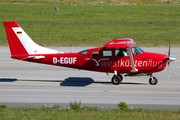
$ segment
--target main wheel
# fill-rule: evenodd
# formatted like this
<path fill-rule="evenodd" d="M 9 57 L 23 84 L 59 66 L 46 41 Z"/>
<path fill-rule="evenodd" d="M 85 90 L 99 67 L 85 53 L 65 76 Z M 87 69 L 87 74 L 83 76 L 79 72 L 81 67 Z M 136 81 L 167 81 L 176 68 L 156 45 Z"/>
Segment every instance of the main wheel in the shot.
<path fill-rule="evenodd" d="M 119 85 L 121 82 L 121 77 L 117 75 L 114 75 L 111 80 L 113 81 L 111 82 L 115 85 Z"/>
<path fill-rule="evenodd" d="M 117 74 L 121 79 L 122 82 L 123 80 L 123 76 L 121 74 Z"/>
<path fill-rule="evenodd" d="M 149 83 L 152 85 L 156 85 L 158 82 L 157 78 L 156 77 L 152 77 L 149 79 Z"/>

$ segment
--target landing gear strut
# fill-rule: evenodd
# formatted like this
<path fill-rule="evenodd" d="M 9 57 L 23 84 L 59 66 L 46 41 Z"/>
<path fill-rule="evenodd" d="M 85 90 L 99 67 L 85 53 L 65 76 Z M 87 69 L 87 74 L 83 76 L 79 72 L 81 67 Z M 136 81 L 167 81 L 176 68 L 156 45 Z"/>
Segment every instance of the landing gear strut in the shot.
<path fill-rule="evenodd" d="M 156 85 L 158 82 L 158 80 L 155 76 L 154 78 L 151 74 L 149 81 L 150 84 L 152 85 Z"/>
<path fill-rule="evenodd" d="M 121 82 L 123 78 L 121 74 L 116 74 L 118 75 L 114 75 L 111 80 L 114 85 L 119 85 Z"/>

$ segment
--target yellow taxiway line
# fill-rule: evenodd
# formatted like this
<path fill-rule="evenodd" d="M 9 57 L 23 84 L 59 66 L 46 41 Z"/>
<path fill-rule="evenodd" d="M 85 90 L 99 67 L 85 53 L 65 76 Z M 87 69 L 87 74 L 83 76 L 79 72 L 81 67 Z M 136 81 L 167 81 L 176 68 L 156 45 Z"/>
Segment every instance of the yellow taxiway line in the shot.
<path fill-rule="evenodd" d="M 32 92 L 32 91 L 37 92 L 98 92 L 96 93 L 100 92 L 104 92 L 119 93 L 148 93 L 163 94 L 180 94 L 180 92 L 166 92 L 152 91 L 110 91 L 96 90 L 46 90 L 32 89 L 0 89 L 0 91 L 24 91 L 29 92 L 27 91 Z"/>

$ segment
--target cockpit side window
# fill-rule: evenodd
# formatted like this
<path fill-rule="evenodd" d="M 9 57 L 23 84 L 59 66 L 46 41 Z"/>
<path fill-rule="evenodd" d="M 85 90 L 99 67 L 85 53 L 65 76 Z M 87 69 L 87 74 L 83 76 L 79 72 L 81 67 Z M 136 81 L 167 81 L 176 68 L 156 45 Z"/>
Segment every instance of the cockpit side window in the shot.
<path fill-rule="evenodd" d="M 87 54 L 88 50 L 83 50 L 85 51 L 80 52 L 80 54 L 85 55 Z"/>
<path fill-rule="evenodd" d="M 115 56 L 118 57 L 127 56 L 127 51 L 122 49 L 123 50 L 115 50 Z"/>
<path fill-rule="evenodd" d="M 95 52 L 93 52 L 92 55 L 94 57 L 98 57 L 99 56 L 99 52 L 97 51 Z"/>
<path fill-rule="evenodd" d="M 142 49 L 137 46 L 133 47 L 135 48 L 132 48 L 133 54 L 136 55 L 140 54 L 140 53 L 144 52 Z"/>
<path fill-rule="evenodd" d="M 108 50 L 110 51 L 104 51 L 102 52 L 104 57 L 108 56 L 112 56 L 112 51 Z"/>

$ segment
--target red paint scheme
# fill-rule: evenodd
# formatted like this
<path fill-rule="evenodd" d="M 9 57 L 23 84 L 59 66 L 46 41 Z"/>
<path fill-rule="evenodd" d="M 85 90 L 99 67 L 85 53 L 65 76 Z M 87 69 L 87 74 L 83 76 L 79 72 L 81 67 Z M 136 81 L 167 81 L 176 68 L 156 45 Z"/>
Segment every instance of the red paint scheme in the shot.
<path fill-rule="evenodd" d="M 95 71 L 103 72 L 107 72 L 114 73 L 114 71 L 117 71 L 119 73 L 131 73 L 130 71 L 132 70 L 131 63 L 129 57 L 130 56 L 119 57 L 115 57 L 114 55 L 111 57 L 103 57 L 102 54 L 102 50 L 107 50 L 106 48 L 98 47 L 100 48 L 89 49 L 86 55 L 83 55 L 79 53 L 73 53 L 53 54 L 42 54 L 46 57 L 43 59 L 25 59 L 25 61 L 41 63 L 54 65 L 66 67 L 68 67 L 80 69 Z M 140 54 L 135 56 L 134 55 L 134 59 L 135 65 L 138 70 L 137 74 L 138 73 L 152 73 L 161 71 L 166 67 L 167 63 L 166 59 L 167 57 L 167 55 L 152 53 L 150 53 L 144 52 Z M 68 60 L 68 62 L 71 57 L 75 57 L 77 58 L 75 62 L 75 64 L 71 64 L 64 62 L 64 58 L 68 58 Z M 104 58 L 108 58 L 110 60 L 102 60 L 99 62 L 99 66 L 95 66 L 98 64 L 93 60 L 86 60 L 92 58 L 96 60 L 97 61 Z M 95 51 L 100 51 L 100 55 L 97 57 L 93 57 L 92 54 Z M 57 58 L 57 63 L 55 64 L 53 62 L 53 58 Z M 115 49 L 114 48 L 112 49 L 107 49 L 109 50 L 113 53 Z M 37 56 L 35 55 L 29 55 L 32 56 Z M 20 59 L 21 57 L 20 58 L 16 58 L 16 59 Z M 61 60 L 60 58 L 64 57 Z M 37 55 L 40 56 L 42 56 L 41 55 Z M 23 58 L 25 57 L 24 55 Z M 62 60 L 62 64 L 61 62 Z"/>
<path fill-rule="evenodd" d="M 4 24 L 10 48 L 12 58 L 32 62 L 47 64 L 66 67 L 88 70 L 101 72 L 112 73 L 116 72 L 121 74 L 128 73 L 135 73 L 131 71 L 132 67 L 129 54 L 127 51 L 127 48 L 132 48 L 131 51 L 133 54 L 133 48 L 135 51 L 139 48 L 136 49 L 135 42 L 133 39 L 129 38 L 111 40 L 110 42 L 106 44 L 102 47 L 99 47 L 82 51 L 78 53 L 67 53 L 37 54 L 29 54 L 18 37 L 18 33 L 16 36 L 16 32 L 14 32 L 12 28 L 18 28 L 20 27 L 15 21 L 12 21 L 8 22 L 4 22 Z M 138 54 L 134 53 L 133 55 L 132 53 L 135 68 L 138 70 L 136 73 L 141 73 L 152 74 L 152 73 L 161 71 L 166 67 L 167 63 L 167 55 L 154 53 L 150 53 L 139 50 Z M 124 55 L 120 56 L 116 56 L 121 49 L 125 52 Z M 23 32 L 22 35 L 24 34 Z"/>

